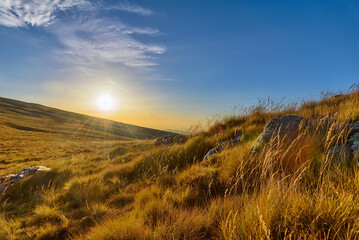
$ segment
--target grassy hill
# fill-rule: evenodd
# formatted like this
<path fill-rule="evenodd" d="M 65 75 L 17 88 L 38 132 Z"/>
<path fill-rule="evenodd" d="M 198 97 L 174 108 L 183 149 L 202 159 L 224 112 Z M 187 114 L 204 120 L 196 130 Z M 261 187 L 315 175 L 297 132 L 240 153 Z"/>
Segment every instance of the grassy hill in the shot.
<path fill-rule="evenodd" d="M 133 143 L 137 140 L 152 139 L 159 137 L 168 136 L 173 134 L 168 132 L 136 126 L 70 112 L 35 104 L 4 98 L 0 98 L 0 135 L 1 139 L 0 146 L 0 176 L 17 171 L 24 166 L 44 164 L 51 165 L 59 159 L 71 159 L 76 156 L 102 149 L 110 148 L 115 145 L 129 143 Z"/>
<path fill-rule="evenodd" d="M 104 139 L 124 139 L 128 138 L 137 139 L 150 139 L 170 135 L 171 133 L 153 129 L 136 126 L 113 121 L 70 112 L 48 107 L 42 105 L 24 102 L 0 97 L 0 126 L 3 128 L 10 128 L 21 131 L 69 135 L 72 137 L 78 137 L 82 138 L 86 137 Z"/>
<path fill-rule="evenodd" d="M 109 140 L 92 137 L 75 141 L 66 137 L 51 141 L 42 139 L 39 134 L 32 145 L 22 143 L 22 139 L 31 137 L 26 129 L 15 139 L 17 150 L 22 152 L 22 159 L 0 161 L 1 173 L 10 173 L 35 164 L 41 164 L 53 169 L 10 186 L 0 198 L 0 239 L 217 239 L 231 240 L 242 239 L 359 239 L 359 172 L 357 156 L 342 158 L 338 160 L 328 158 L 325 151 L 338 144 L 345 144 L 347 140 L 348 124 L 359 120 L 359 91 L 351 91 L 344 94 L 325 94 L 320 101 L 304 101 L 299 104 L 283 105 L 267 101 L 248 109 L 245 113 L 224 117 L 211 125 L 207 130 L 190 136 L 184 144 L 158 146 L 151 140 Z M 276 138 L 255 154 L 250 151 L 252 144 L 270 120 L 289 114 L 297 114 L 311 120 L 313 124 L 300 130 L 297 137 L 288 145 L 283 144 L 283 139 Z M 240 133 L 244 136 L 241 143 L 212 156 L 207 162 L 202 160 L 207 151 L 223 141 L 235 138 Z M 52 132 L 50 126 L 14 123 L 13 124 Z M 1 151 L 15 151 L 2 142 Z M 47 141 L 53 148 L 38 150 Z M 331 118 L 327 121 L 316 121 L 329 114 Z M 48 136 L 50 132 L 31 131 Z M 9 136 L 2 131 L 2 139 Z M 32 151 L 36 152 L 40 157 L 32 156 Z"/>

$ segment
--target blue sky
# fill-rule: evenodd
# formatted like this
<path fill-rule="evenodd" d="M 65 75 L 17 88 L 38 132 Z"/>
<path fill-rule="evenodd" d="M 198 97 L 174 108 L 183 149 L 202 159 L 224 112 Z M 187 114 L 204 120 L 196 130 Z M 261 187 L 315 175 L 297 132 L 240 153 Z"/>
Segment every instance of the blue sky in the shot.
<path fill-rule="evenodd" d="M 259 0 L 237 1 L 114 1 L 66 0 L 0 0 L 0 96 L 44 104 L 68 110 L 109 118 L 120 121 L 157 128 L 185 128 L 196 122 L 230 110 L 239 105 L 248 106 L 257 102 L 258 98 L 271 97 L 277 100 L 286 97 L 287 101 L 318 97 L 322 90 L 334 90 L 348 87 L 359 80 L 359 3 L 355 1 L 297 1 L 285 0 L 264 1 Z M 102 94 L 111 94 L 118 106 L 110 112 L 105 113 L 96 107 L 96 98 Z"/>

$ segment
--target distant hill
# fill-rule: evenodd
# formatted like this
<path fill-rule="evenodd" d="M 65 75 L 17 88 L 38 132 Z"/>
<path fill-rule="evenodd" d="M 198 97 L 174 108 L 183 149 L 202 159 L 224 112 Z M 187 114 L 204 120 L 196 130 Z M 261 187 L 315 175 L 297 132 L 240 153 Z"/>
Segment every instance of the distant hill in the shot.
<path fill-rule="evenodd" d="M 191 132 L 181 130 L 173 129 L 165 129 L 164 131 L 176 134 L 185 135 L 189 135 L 190 133 Z"/>
<path fill-rule="evenodd" d="M 38 104 L 24 102 L 0 97 L 0 128 L 10 128 L 16 130 L 25 132 L 40 133 L 63 134 L 74 137 L 83 137 L 109 139 L 125 139 L 129 138 L 134 139 L 149 139 L 166 136 L 173 135 L 173 133 L 122 123 L 114 121 L 85 115 L 48 107 Z"/>

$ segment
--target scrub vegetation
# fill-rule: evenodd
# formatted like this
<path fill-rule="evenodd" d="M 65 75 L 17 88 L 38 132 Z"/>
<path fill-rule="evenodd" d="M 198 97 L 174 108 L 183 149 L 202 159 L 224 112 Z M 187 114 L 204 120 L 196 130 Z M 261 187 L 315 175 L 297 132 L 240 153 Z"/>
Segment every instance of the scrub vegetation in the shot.
<path fill-rule="evenodd" d="M 0 158 L 0 175 L 17 172 L 26 166 L 43 165 L 52 169 L 9 187 L 0 198 L 0 239 L 165 239 L 222 239 L 226 240 L 253 239 L 359 239 L 359 171 L 356 157 L 335 161 L 325 156 L 326 151 L 337 143 L 345 142 L 348 132 L 347 123 L 359 121 L 359 91 L 352 90 L 344 93 L 327 93 L 319 100 L 286 105 L 262 100 L 258 105 L 238 114 L 223 117 L 203 131 L 191 134 L 186 142 L 158 146 L 153 139 L 141 140 L 127 137 L 122 139 L 105 138 L 101 139 L 94 137 L 95 133 L 89 130 L 86 136 L 38 131 L 42 127 L 17 117 L 15 122 L 6 114 L 2 114 L 0 132 L 2 136 Z M 331 120 L 324 123 L 317 120 L 314 127 L 302 130 L 289 146 L 280 140 L 272 140 L 255 154 L 250 151 L 251 146 L 270 119 L 289 114 L 297 114 L 310 119 L 319 119 L 329 114 L 333 116 Z M 243 137 L 241 143 L 212 156 L 207 162 L 202 160 L 207 151 L 216 146 L 219 142 L 236 138 L 240 132 Z M 56 123 L 46 130 L 56 129 Z M 29 127 L 22 130 L 14 125 Z"/>

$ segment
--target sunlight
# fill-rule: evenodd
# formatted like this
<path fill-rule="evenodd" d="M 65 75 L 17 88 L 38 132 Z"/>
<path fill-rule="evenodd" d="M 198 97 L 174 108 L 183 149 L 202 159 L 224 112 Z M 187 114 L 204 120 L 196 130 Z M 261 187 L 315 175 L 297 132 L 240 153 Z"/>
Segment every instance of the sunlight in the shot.
<path fill-rule="evenodd" d="M 115 106 L 115 102 L 113 97 L 111 95 L 107 94 L 104 94 L 99 96 L 96 103 L 99 110 L 107 112 L 108 111 L 114 110 Z"/>

